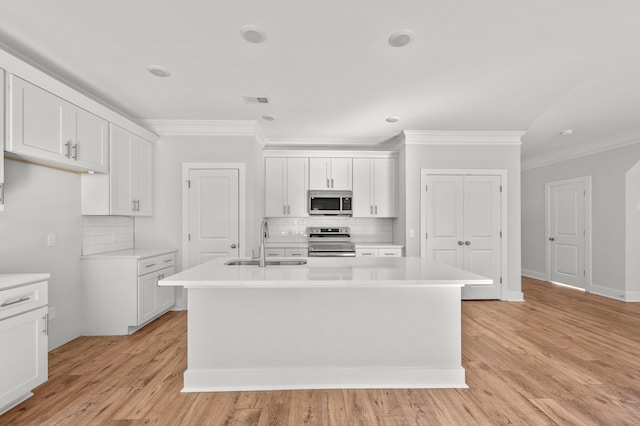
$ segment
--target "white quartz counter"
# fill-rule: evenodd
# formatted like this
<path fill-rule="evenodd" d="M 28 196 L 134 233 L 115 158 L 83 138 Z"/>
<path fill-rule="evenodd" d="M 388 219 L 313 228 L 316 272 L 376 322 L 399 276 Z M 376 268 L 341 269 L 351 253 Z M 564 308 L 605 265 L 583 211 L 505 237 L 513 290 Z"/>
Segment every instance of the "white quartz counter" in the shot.
<path fill-rule="evenodd" d="M 83 258 L 100 259 L 143 259 L 175 252 L 177 249 L 169 248 L 137 248 L 135 249 L 131 249 L 102 253 L 83 256 Z"/>
<path fill-rule="evenodd" d="M 50 274 L 46 273 L 23 273 L 21 274 L 0 274 L 0 290 L 2 290 L 15 287 L 29 284 L 41 281 L 50 279 Z"/>
<path fill-rule="evenodd" d="M 376 258 L 316 258 L 307 258 L 307 265 L 285 265 L 281 266 L 271 265 L 261 268 L 257 266 L 232 266 L 224 264 L 229 258 L 220 258 L 176 274 L 161 281 L 159 285 L 180 286 L 188 288 L 221 288 L 225 287 L 282 288 L 351 287 L 436 287 L 493 284 L 491 279 L 443 264 L 418 257 Z"/>

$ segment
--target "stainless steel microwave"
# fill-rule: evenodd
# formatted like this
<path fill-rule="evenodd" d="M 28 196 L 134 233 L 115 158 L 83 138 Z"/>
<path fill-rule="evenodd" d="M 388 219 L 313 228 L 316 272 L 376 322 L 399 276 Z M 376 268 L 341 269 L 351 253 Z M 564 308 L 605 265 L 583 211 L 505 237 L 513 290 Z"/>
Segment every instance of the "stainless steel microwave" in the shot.
<path fill-rule="evenodd" d="M 309 191 L 308 211 L 309 215 L 331 215 L 352 216 L 352 191 Z"/>

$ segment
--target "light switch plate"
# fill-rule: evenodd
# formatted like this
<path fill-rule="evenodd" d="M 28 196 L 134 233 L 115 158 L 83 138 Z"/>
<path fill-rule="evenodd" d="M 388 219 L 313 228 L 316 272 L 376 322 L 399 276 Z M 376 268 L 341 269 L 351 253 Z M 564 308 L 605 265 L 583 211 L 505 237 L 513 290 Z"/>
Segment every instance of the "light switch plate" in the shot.
<path fill-rule="evenodd" d="M 47 245 L 48 247 L 52 247 L 56 246 L 56 235 L 54 234 L 48 234 L 47 237 Z"/>

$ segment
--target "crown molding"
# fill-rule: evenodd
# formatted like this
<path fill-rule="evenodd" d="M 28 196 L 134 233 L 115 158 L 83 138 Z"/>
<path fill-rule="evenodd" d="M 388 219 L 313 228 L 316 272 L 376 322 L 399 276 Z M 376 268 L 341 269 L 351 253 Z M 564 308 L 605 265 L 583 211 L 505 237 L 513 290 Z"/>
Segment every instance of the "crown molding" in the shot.
<path fill-rule="evenodd" d="M 522 145 L 521 138 L 527 132 L 523 131 L 433 131 L 411 130 L 404 131 L 406 145 Z"/>
<path fill-rule="evenodd" d="M 138 124 L 148 128 L 160 136 L 174 136 L 178 135 L 185 136 L 256 136 L 256 122 L 252 120 L 170 120 L 145 119 L 141 120 L 136 120 Z"/>
<path fill-rule="evenodd" d="M 593 147 L 590 149 L 585 149 L 579 152 L 574 152 L 570 154 L 564 153 L 549 153 L 543 156 L 530 160 L 523 158 L 521 166 L 521 170 L 524 171 L 559 163 L 600 153 L 640 143 L 640 136 L 627 139 L 620 140 L 605 146 Z"/>
<path fill-rule="evenodd" d="M 361 146 L 372 146 L 377 145 L 383 142 L 380 138 L 366 137 L 289 137 L 285 138 L 269 139 L 266 144 L 276 146 L 282 145 L 305 146 L 327 146 L 338 145 Z"/>

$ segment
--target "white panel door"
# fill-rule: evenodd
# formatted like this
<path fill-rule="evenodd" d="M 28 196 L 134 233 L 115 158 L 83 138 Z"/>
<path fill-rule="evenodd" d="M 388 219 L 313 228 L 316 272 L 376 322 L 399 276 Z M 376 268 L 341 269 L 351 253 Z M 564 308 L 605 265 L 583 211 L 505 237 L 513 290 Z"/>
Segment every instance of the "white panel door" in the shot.
<path fill-rule="evenodd" d="M 482 175 L 428 175 L 427 179 L 426 208 L 426 256 L 431 259 L 492 278 L 495 283 L 485 286 L 464 287 L 462 293 L 462 299 L 501 299 L 501 209 L 500 176 Z"/>
<path fill-rule="evenodd" d="M 373 169 L 374 165 L 373 160 L 364 158 L 353 158 L 353 188 L 352 209 L 354 217 L 374 217 L 374 211 L 373 207 L 374 203 L 373 198 L 372 175 L 375 173 Z"/>
<path fill-rule="evenodd" d="M 287 202 L 286 198 L 287 178 L 287 158 L 265 158 L 265 217 L 285 217 L 287 212 L 286 206 Z"/>
<path fill-rule="evenodd" d="M 340 190 L 352 190 L 352 158 L 331 158 L 331 189 Z"/>
<path fill-rule="evenodd" d="M 110 192 L 110 213 L 114 215 L 134 215 L 134 210 L 132 188 L 132 172 L 134 168 L 132 164 L 132 136 L 129 132 L 114 125 L 110 125 L 110 171 L 109 175 L 111 191 Z"/>
<path fill-rule="evenodd" d="M 501 178 L 497 176 L 464 176 L 464 244 L 465 256 L 464 269 L 494 279 L 494 284 L 490 286 L 480 286 L 464 287 L 462 293 L 463 299 L 499 299 L 501 295 L 501 285 L 500 281 L 501 271 L 501 217 L 500 184 Z"/>
<path fill-rule="evenodd" d="M 239 253 L 239 171 L 235 169 L 194 169 L 189 172 L 190 189 L 188 193 L 189 199 L 189 264 L 184 267 L 192 267 L 218 257 L 237 257 Z"/>
<path fill-rule="evenodd" d="M 374 166 L 373 173 L 373 196 L 375 203 L 375 207 L 374 211 L 377 217 L 396 217 L 397 213 L 396 209 L 397 205 L 397 172 L 396 170 L 397 160 L 393 159 L 373 159 Z"/>
<path fill-rule="evenodd" d="M 105 173 L 109 171 L 109 159 L 108 122 L 105 120 L 78 107 L 71 106 L 70 111 L 70 126 L 71 132 L 74 136 L 74 143 L 72 152 L 79 166 L 87 168 L 91 170 Z"/>
<path fill-rule="evenodd" d="M 550 184 L 549 203 L 550 280 L 553 281 L 578 287 L 585 288 L 585 195 L 585 186 L 583 181 L 568 183 Z"/>
<path fill-rule="evenodd" d="M 464 205 L 463 180 L 462 176 L 450 175 L 432 175 L 427 178 L 427 230 L 427 258 L 441 262 L 460 268 L 464 268 L 464 220 L 463 211 Z"/>

